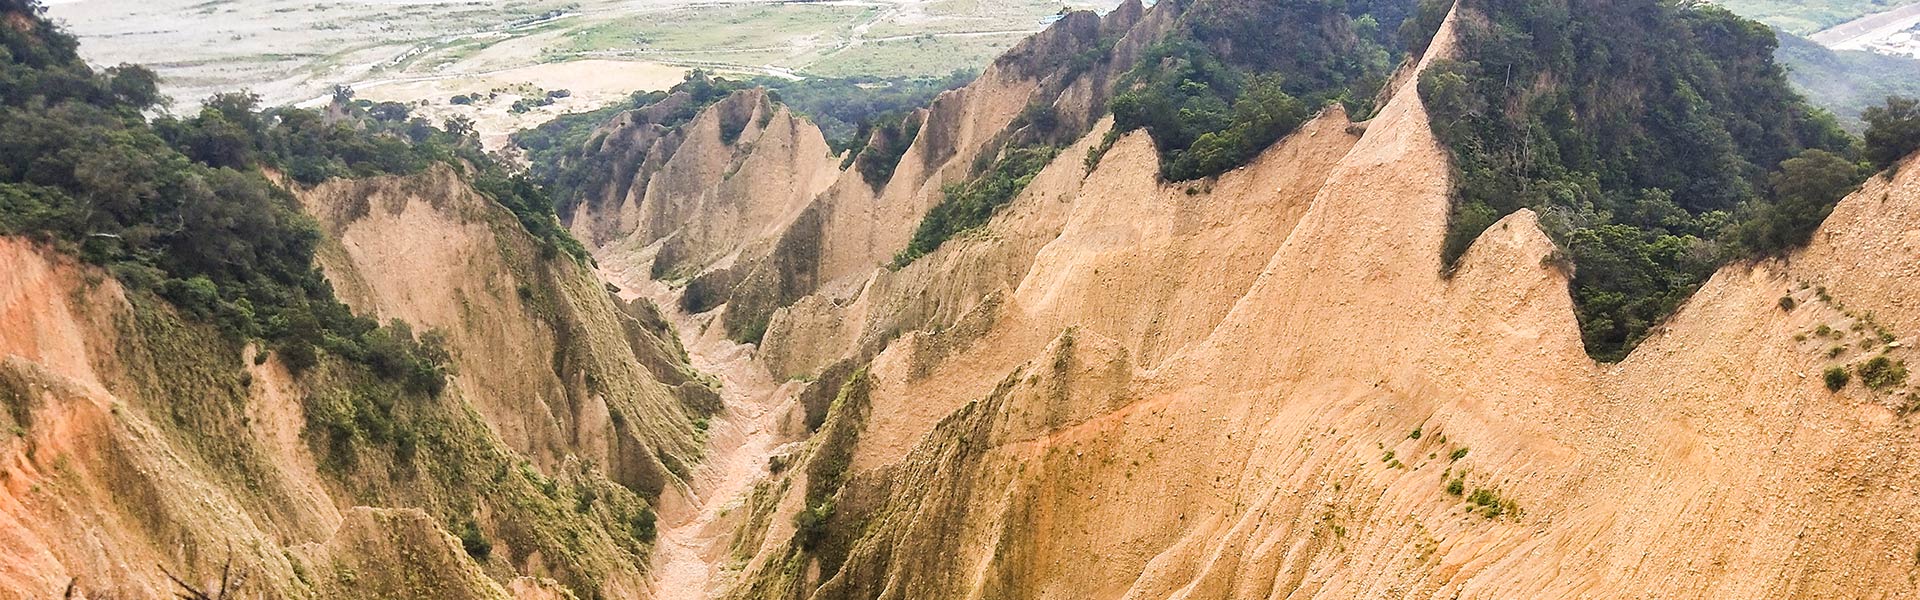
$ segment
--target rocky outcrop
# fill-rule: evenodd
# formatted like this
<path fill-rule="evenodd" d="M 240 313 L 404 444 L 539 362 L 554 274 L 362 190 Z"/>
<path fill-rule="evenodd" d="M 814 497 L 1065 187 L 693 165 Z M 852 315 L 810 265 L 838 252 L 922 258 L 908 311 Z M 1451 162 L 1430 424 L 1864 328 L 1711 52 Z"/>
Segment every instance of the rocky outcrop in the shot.
<path fill-rule="evenodd" d="M 383 321 L 395 319 L 444 334 L 456 364 L 466 366 L 452 383 L 509 445 L 550 469 L 571 455 L 603 464 L 624 486 L 655 496 L 672 485 L 699 454 L 691 424 L 693 418 L 713 409 L 706 393 L 676 391 L 695 377 L 684 363 L 678 341 L 643 299 L 630 307 L 611 295 L 591 270 L 542 246 L 523 232 L 511 213 L 471 189 L 450 168 L 436 167 L 421 176 L 333 182 L 297 192 L 305 208 L 320 219 L 327 239 L 321 250 L 321 264 L 344 302 Z"/>

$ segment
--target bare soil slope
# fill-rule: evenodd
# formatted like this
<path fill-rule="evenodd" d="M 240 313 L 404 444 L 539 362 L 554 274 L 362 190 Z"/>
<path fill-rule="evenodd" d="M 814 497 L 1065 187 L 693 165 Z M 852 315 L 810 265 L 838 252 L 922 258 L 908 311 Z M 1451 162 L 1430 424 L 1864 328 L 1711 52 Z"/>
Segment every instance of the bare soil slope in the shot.
<path fill-rule="evenodd" d="M 208 590 L 227 566 L 244 576 L 243 597 L 308 598 L 644 596 L 653 504 L 682 492 L 701 451 L 693 420 L 719 408 L 716 391 L 690 368 L 671 327 L 649 302 L 617 300 L 587 267 L 532 238 L 506 209 L 477 194 L 452 169 L 441 167 L 416 176 L 335 182 L 294 193 L 323 226 L 322 263 L 343 298 L 361 311 L 444 335 L 453 358 L 451 386 L 439 396 L 404 393 L 332 358 L 296 375 L 271 353 L 240 347 L 206 326 L 182 317 L 148 292 L 124 292 L 107 273 L 22 239 L 0 241 L 0 386 L 0 570 L 0 598 L 171 596 L 169 572 Z"/>
<path fill-rule="evenodd" d="M 660 106 L 626 112 L 596 132 L 588 160 L 604 161 L 611 173 L 605 184 L 569 215 L 571 230 L 591 244 L 622 247 L 619 264 L 645 278 L 686 279 L 710 269 L 760 257 L 770 250 L 773 237 L 796 218 L 800 210 L 839 176 L 838 162 L 818 127 L 772 101 L 764 89 L 739 91 L 706 109 L 688 123 L 671 129 L 659 124 L 663 111 L 686 98 L 672 98 Z"/>

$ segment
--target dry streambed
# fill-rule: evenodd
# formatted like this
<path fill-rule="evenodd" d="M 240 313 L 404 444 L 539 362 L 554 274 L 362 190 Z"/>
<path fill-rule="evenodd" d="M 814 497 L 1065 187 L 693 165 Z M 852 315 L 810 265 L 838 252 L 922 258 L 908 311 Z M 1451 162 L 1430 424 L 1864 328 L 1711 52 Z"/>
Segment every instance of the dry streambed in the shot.
<path fill-rule="evenodd" d="M 673 324 L 696 370 L 719 380 L 724 409 L 706 424 L 705 460 L 696 468 L 687 489 L 665 494 L 660 503 L 660 528 L 650 569 L 650 586 L 658 600 L 690 600 L 718 597 L 730 575 L 729 541 L 735 524 L 730 518 L 745 513 L 736 510 L 755 483 L 769 475 L 769 459 L 780 446 L 798 438 L 793 427 L 787 427 L 801 383 L 775 381 L 755 357 L 754 346 L 728 340 L 716 321 L 717 312 L 691 316 L 680 312 L 672 290 L 659 281 L 633 281 L 619 273 L 603 269 L 602 276 L 621 288 L 623 299 L 644 297 L 654 301 Z"/>

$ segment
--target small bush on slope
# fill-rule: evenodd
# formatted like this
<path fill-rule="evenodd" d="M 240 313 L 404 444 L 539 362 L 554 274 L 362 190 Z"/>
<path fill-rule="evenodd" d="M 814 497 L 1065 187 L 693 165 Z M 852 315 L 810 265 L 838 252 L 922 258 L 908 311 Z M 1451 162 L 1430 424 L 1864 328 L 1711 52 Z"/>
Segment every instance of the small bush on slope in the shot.
<path fill-rule="evenodd" d="M 1851 381 L 1851 376 L 1847 370 L 1843 367 L 1836 366 L 1828 368 L 1823 374 L 1824 384 L 1831 391 L 1837 392 L 1845 387 Z"/>
<path fill-rule="evenodd" d="M 1904 362 L 1895 361 L 1884 355 L 1880 355 L 1860 364 L 1856 369 L 1864 385 L 1875 390 L 1882 390 L 1904 384 L 1908 377 L 1908 370 Z"/>
<path fill-rule="evenodd" d="M 865 146 L 847 155 L 850 166 L 858 170 L 867 184 L 875 190 L 881 189 L 892 177 L 904 155 L 918 136 L 922 123 L 920 118 L 910 113 L 902 112 L 880 116 L 878 122 L 863 122 L 859 128 L 859 133 L 865 141 Z"/>

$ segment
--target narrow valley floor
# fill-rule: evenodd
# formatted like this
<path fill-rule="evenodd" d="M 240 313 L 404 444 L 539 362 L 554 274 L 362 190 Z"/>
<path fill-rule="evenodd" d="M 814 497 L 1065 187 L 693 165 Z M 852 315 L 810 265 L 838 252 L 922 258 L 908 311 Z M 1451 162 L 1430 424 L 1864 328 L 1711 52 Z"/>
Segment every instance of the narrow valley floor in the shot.
<path fill-rule="evenodd" d="M 727 545 L 736 523 L 728 517 L 743 515 L 742 502 L 755 483 L 769 475 L 768 460 L 778 448 L 794 439 L 785 423 L 801 386 L 798 382 L 776 382 L 756 359 L 753 345 L 732 342 L 714 325 L 718 312 L 690 316 L 679 311 L 674 291 L 661 282 L 627 276 L 617 270 L 601 269 L 601 276 L 621 289 L 623 299 L 644 297 L 653 301 L 674 326 L 688 352 L 691 364 L 700 372 L 720 379 L 723 410 L 708 423 L 705 458 L 696 468 L 687 489 L 664 493 L 659 506 L 659 531 L 649 571 L 651 592 L 656 600 L 697 600 L 718 597 L 735 566 Z"/>

